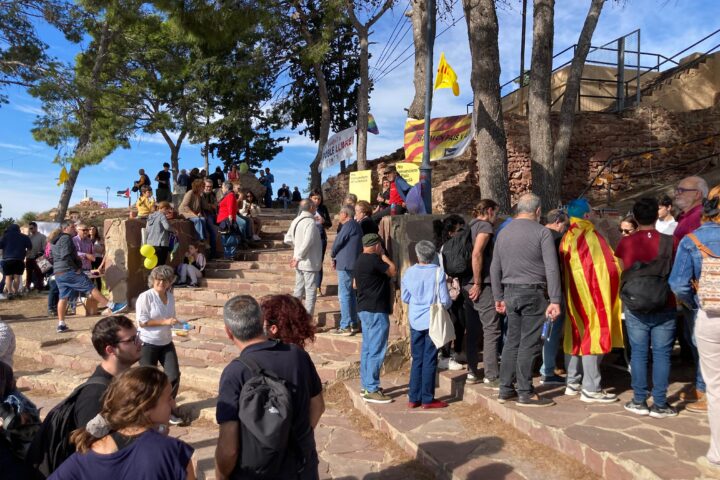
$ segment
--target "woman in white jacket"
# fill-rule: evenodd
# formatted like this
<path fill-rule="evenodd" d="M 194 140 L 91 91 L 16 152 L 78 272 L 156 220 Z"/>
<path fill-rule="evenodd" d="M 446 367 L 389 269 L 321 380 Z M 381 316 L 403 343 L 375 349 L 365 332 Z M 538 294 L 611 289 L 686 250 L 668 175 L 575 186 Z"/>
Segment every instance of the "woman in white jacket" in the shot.
<path fill-rule="evenodd" d="M 322 245 L 319 231 L 315 226 L 315 203 L 308 199 L 304 199 L 300 202 L 298 215 L 291 224 L 286 239 L 294 246 L 293 257 L 290 265 L 296 269 L 296 279 L 294 296 L 300 299 L 305 298 L 304 304 L 308 312 L 313 315 L 316 296 L 317 277 L 322 265 Z"/>

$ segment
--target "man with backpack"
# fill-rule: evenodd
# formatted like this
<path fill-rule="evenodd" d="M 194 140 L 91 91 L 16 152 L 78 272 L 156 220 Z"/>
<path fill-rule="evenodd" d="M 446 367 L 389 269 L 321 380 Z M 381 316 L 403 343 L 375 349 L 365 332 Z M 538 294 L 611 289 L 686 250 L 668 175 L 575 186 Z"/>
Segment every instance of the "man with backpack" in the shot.
<path fill-rule="evenodd" d="M 258 303 L 250 295 L 235 296 L 225 304 L 223 311 L 226 335 L 240 351 L 240 355 L 226 366 L 221 376 L 216 411 L 216 419 L 220 429 L 215 455 L 216 465 L 217 480 L 249 478 L 313 480 L 319 478 L 317 454 L 314 431 L 325 409 L 320 378 L 309 355 L 298 346 L 268 339 Z"/>
<path fill-rule="evenodd" d="M 627 332 L 631 349 L 631 384 L 634 394 L 633 399 L 625 404 L 625 409 L 639 415 L 649 415 L 655 418 L 663 418 L 677 415 L 677 411 L 666 402 L 670 368 L 670 357 L 675 337 L 675 322 L 676 306 L 675 299 L 669 287 L 668 281 L 678 241 L 671 236 L 659 233 L 655 228 L 658 215 L 658 201 L 653 198 L 642 198 L 633 205 L 633 215 L 639 225 L 637 233 L 622 238 L 616 249 L 615 255 L 621 260 L 624 271 L 622 276 L 621 291 Z M 652 350 L 652 388 L 653 406 L 647 407 L 648 390 L 647 383 L 650 346 Z"/>
<path fill-rule="evenodd" d="M 84 426 L 100 412 L 102 405 L 102 398 L 112 379 L 127 370 L 140 359 L 141 345 L 134 322 L 124 315 L 106 317 L 98 321 L 93 328 L 91 337 L 93 346 L 100 356 L 102 360 L 88 380 L 79 386 L 64 400 L 50 411 L 44 421 L 30 449 L 29 460 L 43 475 L 48 476 L 66 459 L 76 450 L 69 440 L 70 434 L 74 429 Z"/>

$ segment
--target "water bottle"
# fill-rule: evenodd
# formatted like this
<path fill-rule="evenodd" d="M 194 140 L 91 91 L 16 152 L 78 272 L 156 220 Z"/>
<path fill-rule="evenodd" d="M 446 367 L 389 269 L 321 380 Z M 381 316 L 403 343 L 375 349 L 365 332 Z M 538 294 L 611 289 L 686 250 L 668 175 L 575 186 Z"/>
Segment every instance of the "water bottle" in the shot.
<path fill-rule="evenodd" d="M 541 335 L 541 339 L 544 341 L 547 341 L 551 335 L 552 331 L 553 322 L 552 318 L 548 316 L 543 324 Z"/>
<path fill-rule="evenodd" d="M 195 328 L 195 325 L 191 325 L 190 323 L 186 322 L 184 323 L 183 324 L 183 330 L 187 332 Z"/>

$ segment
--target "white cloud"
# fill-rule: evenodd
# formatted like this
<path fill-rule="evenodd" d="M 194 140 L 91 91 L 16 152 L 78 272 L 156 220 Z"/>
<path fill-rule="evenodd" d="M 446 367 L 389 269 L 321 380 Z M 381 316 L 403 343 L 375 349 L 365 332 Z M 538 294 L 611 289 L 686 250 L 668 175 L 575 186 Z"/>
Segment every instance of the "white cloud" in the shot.
<path fill-rule="evenodd" d="M 0 149 L 4 149 L 13 150 L 17 151 L 28 152 L 32 149 L 26 146 L 8 143 L 0 143 Z"/>
<path fill-rule="evenodd" d="M 12 104 L 12 108 L 18 111 L 38 116 L 42 115 L 44 112 L 42 108 L 38 106 L 31 105 L 19 103 Z"/>

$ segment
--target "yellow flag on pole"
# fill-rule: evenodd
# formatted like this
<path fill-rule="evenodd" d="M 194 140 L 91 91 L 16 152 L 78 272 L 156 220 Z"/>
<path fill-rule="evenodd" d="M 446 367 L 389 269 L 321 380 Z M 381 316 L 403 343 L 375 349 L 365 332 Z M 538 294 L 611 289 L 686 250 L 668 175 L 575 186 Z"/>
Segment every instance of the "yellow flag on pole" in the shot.
<path fill-rule="evenodd" d="M 69 176 L 65 166 L 63 166 L 60 173 L 57 185 L 59 186 L 63 184 L 67 181 Z"/>
<path fill-rule="evenodd" d="M 459 86 L 457 82 L 457 75 L 452 68 L 447 62 L 442 51 L 440 58 L 434 88 L 435 90 L 439 88 L 451 88 L 455 96 L 459 96 Z"/>

